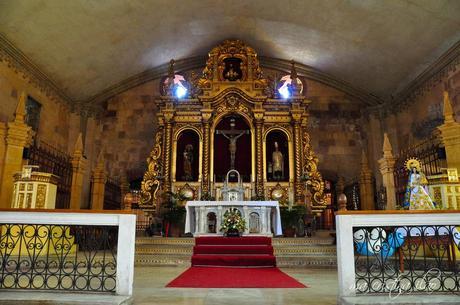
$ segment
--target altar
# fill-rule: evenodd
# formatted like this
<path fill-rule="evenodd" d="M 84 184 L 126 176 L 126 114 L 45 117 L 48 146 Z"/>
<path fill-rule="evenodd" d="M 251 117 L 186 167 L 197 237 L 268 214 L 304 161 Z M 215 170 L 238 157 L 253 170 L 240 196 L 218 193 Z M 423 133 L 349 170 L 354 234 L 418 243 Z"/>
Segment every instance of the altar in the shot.
<path fill-rule="evenodd" d="M 280 212 L 278 201 L 190 201 L 186 203 L 186 212 L 185 233 L 191 233 L 195 236 L 204 235 L 213 235 L 211 234 L 221 235 L 220 229 L 223 216 L 225 212 L 232 207 L 236 208 L 240 211 L 242 216 L 245 220 L 247 225 L 244 235 L 254 235 L 277 236 L 282 235 Z"/>

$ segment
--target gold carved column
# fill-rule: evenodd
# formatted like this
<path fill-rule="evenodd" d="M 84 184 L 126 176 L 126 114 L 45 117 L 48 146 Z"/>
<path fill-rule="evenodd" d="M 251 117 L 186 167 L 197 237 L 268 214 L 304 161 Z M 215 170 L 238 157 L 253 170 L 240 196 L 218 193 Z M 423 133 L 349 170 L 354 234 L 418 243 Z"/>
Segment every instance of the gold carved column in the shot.
<path fill-rule="evenodd" d="M 163 170 L 164 178 L 163 191 L 166 192 L 171 191 L 171 162 L 172 138 L 171 140 L 172 134 L 172 119 L 173 115 L 169 113 L 165 115 L 165 119 L 164 142 L 163 140 L 164 146 L 163 150 L 164 152 L 164 159 L 163 163 L 164 165 Z"/>
<path fill-rule="evenodd" d="M 263 114 L 259 113 L 255 113 L 255 122 L 256 144 L 256 193 L 259 198 L 264 197 L 264 192 L 263 169 Z"/>
<path fill-rule="evenodd" d="M 301 115 L 296 113 L 292 113 L 293 121 L 294 146 L 294 170 L 295 174 L 294 191 L 294 198 L 295 204 L 303 204 L 304 187 L 304 183 L 302 180 L 302 150 L 301 127 Z"/>
<path fill-rule="evenodd" d="M 210 134 L 210 126 L 212 113 L 212 109 L 210 109 L 208 104 L 208 107 L 206 107 L 201 111 L 202 115 L 203 138 L 202 173 L 202 180 L 201 193 L 203 194 L 207 193 L 208 195 L 210 192 Z"/>

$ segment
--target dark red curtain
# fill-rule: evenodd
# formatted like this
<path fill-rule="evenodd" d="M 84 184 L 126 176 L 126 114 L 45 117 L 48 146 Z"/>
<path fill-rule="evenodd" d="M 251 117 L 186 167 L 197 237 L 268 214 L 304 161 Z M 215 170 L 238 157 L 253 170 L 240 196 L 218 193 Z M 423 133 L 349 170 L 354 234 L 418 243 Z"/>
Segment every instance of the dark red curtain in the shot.
<path fill-rule="evenodd" d="M 272 155 L 275 149 L 274 143 L 277 142 L 278 144 L 278 150 L 283 154 L 284 164 L 284 177 L 278 181 L 289 181 L 289 165 L 288 144 L 288 140 L 286 135 L 283 131 L 275 130 L 270 132 L 267 136 L 266 141 L 266 169 L 268 169 L 268 163 L 272 163 Z M 272 174 L 267 172 L 267 181 L 274 181 Z"/>
<path fill-rule="evenodd" d="M 214 134 L 214 173 L 216 176 L 216 182 L 221 182 L 224 180 L 227 173 L 230 169 L 230 162 L 229 141 L 223 135 L 219 134 L 218 135 Z M 239 138 L 236 143 L 237 147 L 235 159 L 235 168 L 240 174 L 245 182 L 249 182 L 250 180 L 252 159 L 251 142 L 251 133 L 245 134 Z M 226 116 L 216 125 L 216 130 L 230 130 L 230 117 L 235 118 L 235 130 L 250 130 L 249 126 L 241 116 L 235 114 L 235 115 Z"/>
<path fill-rule="evenodd" d="M 198 181 L 199 167 L 199 138 L 198 134 L 194 131 L 190 130 L 184 130 L 179 134 L 177 142 L 176 174 L 176 181 L 186 181 L 184 173 L 184 152 L 187 145 L 192 145 L 193 149 L 192 174 L 192 179 L 187 181 Z"/>

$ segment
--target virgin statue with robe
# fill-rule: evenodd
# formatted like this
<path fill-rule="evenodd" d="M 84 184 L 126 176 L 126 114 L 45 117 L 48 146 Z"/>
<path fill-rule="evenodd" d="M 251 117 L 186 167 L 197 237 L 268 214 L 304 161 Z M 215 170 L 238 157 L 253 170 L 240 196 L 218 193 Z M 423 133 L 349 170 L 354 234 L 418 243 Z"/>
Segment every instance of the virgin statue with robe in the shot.
<path fill-rule="evenodd" d="M 407 208 L 407 207 L 411 210 L 431 210 L 435 209 L 435 206 L 424 186 L 427 185 L 427 180 L 425 176 L 421 170 L 421 165 L 419 160 L 412 158 L 406 161 L 406 167 L 409 171 L 408 182 L 407 186 L 404 200 L 403 207 Z"/>

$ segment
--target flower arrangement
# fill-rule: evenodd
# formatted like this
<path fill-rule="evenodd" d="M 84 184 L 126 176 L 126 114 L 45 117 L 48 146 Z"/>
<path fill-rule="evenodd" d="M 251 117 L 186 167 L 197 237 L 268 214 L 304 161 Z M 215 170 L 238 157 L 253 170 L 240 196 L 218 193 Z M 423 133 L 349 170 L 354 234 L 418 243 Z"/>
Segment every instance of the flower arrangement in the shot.
<path fill-rule="evenodd" d="M 221 229 L 219 230 L 224 232 L 225 233 L 229 233 L 227 232 L 232 231 L 243 232 L 244 231 L 246 227 L 246 223 L 244 219 L 243 219 L 239 210 L 235 208 L 231 208 L 225 212 L 224 215 Z"/>

